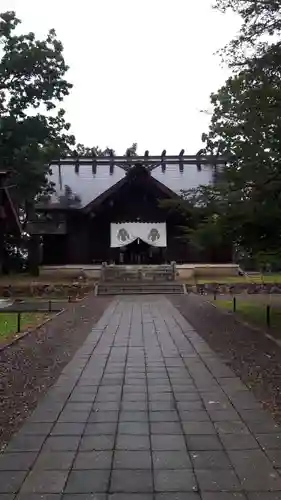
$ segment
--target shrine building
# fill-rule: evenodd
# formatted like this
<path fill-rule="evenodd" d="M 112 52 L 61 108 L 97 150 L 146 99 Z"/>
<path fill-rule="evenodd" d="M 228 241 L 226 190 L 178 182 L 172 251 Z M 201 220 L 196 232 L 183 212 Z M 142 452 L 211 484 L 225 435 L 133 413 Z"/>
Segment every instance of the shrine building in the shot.
<path fill-rule="evenodd" d="M 180 226 L 183 222 L 176 213 L 163 205 L 163 200 L 179 199 L 181 191 L 216 182 L 217 171 L 226 164 L 225 158 L 209 156 L 186 156 L 183 151 L 178 156 L 167 156 L 164 150 L 161 156 L 149 156 L 147 151 L 144 156 L 108 156 L 74 157 L 55 160 L 50 164 L 51 176 L 55 192 L 49 197 L 40 201 L 36 208 L 37 218 L 30 223 L 30 231 L 33 237 L 41 242 L 41 264 L 47 266 L 62 265 L 84 265 L 108 263 L 123 264 L 160 264 L 174 261 L 178 263 L 194 262 L 230 262 L 231 258 L 229 251 L 224 249 L 214 255 L 208 254 L 208 250 L 197 253 L 181 236 Z"/>

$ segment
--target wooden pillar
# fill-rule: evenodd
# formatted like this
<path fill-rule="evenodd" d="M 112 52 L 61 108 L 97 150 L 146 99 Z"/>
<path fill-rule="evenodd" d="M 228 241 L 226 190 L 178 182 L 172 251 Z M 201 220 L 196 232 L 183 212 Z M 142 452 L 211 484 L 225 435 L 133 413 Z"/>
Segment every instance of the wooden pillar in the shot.
<path fill-rule="evenodd" d="M 0 274 L 4 273 L 3 272 L 4 267 L 5 247 L 5 233 L 6 227 L 5 220 L 4 199 L 4 192 L 3 188 L 4 182 L 2 177 L 1 176 L 0 183 Z"/>
<path fill-rule="evenodd" d="M 40 254 L 40 236 L 36 234 L 31 234 L 30 237 L 28 247 L 28 269 L 29 273 L 33 276 L 39 276 Z M 35 225 L 36 221 L 36 215 L 33 203 L 28 203 L 27 201 L 26 205 L 27 217 L 29 222 L 31 222 L 31 226 Z"/>
<path fill-rule="evenodd" d="M 33 276 L 39 276 L 40 256 L 41 252 L 40 251 L 40 236 L 38 235 L 31 235 L 30 238 L 29 242 L 28 255 L 28 267 L 29 273 Z"/>

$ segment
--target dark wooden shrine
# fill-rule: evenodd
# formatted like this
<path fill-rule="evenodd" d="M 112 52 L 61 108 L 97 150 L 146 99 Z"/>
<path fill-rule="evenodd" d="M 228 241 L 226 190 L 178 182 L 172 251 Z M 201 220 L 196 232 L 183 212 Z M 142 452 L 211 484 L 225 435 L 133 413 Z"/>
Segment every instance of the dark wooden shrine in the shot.
<path fill-rule="evenodd" d="M 178 198 L 180 189 L 189 189 L 188 178 L 183 176 L 184 170 L 190 167 L 195 168 L 199 176 L 202 169 L 210 169 L 214 178 L 219 167 L 226 164 L 226 160 L 220 157 L 206 156 L 186 156 L 183 151 L 178 156 L 167 156 L 164 150 L 161 156 L 149 156 L 147 151 L 144 156 L 107 156 L 75 157 L 54 160 L 50 166 L 56 173 L 55 180 L 55 194 L 51 199 L 39 203 L 36 208 L 36 218 L 29 223 L 29 230 L 33 239 L 34 263 L 47 265 L 88 264 L 99 264 L 103 262 L 152 264 L 173 261 L 185 263 L 190 262 L 211 261 L 206 255 L 195 255 L 186 243 L 181 240 L 178 226 L 183 222 L 168 209 L 163 208 L 160 200 Z M 167 247 L 154 249 L 138 240 L 124 249 L 110 248 L 110 224 L 114 222 L 166 222 L 167 232 Z M 217 255 L 217 261 L 229 261 L 229 255 Z M 179 185 L 177 192 L 169 187 L 170 181 Z M 119 178 L 113 182 L 117 170 Z M 83 195 L 87 192 L 88 199 Z"/>
<path fill-rule="evenodd" d="M 5 170 L 0 170 L 0 273 L 8 273 L 9 271 L 8 254 L 7 256 L 5 241 L 8 237 L 12 236 L 19 239 L 21 235 L 21 225 L 19 219 L 17 210 L 12 200 L 10 193 L 10 189 L 8 183 L 9 176 L 9 172 Z"/>

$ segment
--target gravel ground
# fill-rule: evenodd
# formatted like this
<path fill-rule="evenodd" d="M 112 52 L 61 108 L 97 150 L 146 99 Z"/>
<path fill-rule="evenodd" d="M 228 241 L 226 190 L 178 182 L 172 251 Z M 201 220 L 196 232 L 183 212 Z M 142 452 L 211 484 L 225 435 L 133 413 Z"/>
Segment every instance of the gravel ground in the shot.
<path fill-rule="evenodd" d="M 258 399 L 269 409 L 276 420 L 281 424 L 281 349 L 272 341 L 265 337 L 261 331 L 257 331 L 241 323 L 230 314 L 223 313 L 207 302 L 206 298 L 192 294 L 184 296 L 173 296 L 169 297 L 171 301 L 204 339 L 208 342 L 211 348 L 221 356 L 224 360 L 253 391 Z"/>
<path fill-rule="evenodd" d="M 96 323 L 111 299 L 104 297 L 95 297 L 91 295 L 79 303 L 69 304 L 64 312 L 42 327 L 23 338 L 13 345 L 0 352 L 0 449 L 8 442 L 11 436 L 19 427 L 24 419 L 29 415 L 36 405 L 38 400 L 58 377 L 61 371 L 71 358 L 90 332 L 92 325 Z"/>

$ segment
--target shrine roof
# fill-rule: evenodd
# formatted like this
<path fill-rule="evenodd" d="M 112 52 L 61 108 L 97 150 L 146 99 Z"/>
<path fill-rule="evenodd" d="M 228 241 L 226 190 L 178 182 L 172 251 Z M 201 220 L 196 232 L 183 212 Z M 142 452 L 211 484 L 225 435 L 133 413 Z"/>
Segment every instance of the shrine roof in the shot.
<path fill-rule="evenodd" d="M 0 188 L 2 191 L 2 198 L 0 209 L 0 218 L 5 220 L 5 227 L 4 231 L 16 235 L 21 235 L 22 229 L 17 209 L 12 199 L 10 190 L 11 186 L 7 185 L 7 180 L 10 174 L 10 171 L 2 169 L 0 169 Z"/>
<path fill-rule="evenodd" d="M 93 171 L 92 165 L 81 162 L 78 169 L 71 163 L 64 162 L 60 164 L 53 163 L 50 167 L 52 173 L 50 179 L 54 184 L 54 192 L 47 204 L 48 208 L 83 208 L 107 191 L 120 181 L 126 177 L 126 171 L 118 165 L 110 166 L 109 165 L 97 164 L 95 170 Z M 151 176 L 175 193 L 179 195 L 181 191 L 212 183 L 214 170 L 212 164 L 203 164 L 198 170 L 198 165 L 194 160 L 193 164 L 184 165 L 181 169 L 178 163 L 167 163 L 164 170 L 160 164 L 151 170 Z"/>

